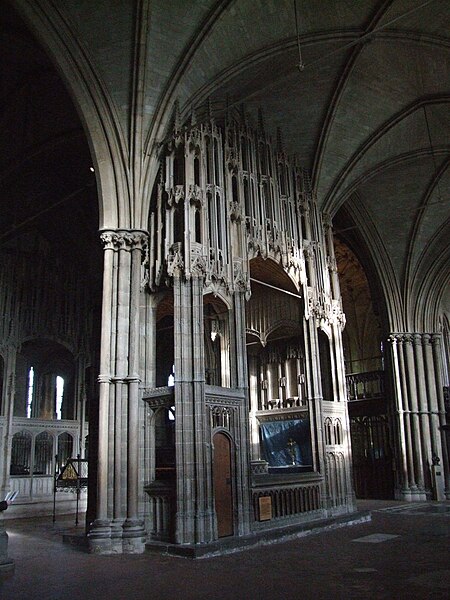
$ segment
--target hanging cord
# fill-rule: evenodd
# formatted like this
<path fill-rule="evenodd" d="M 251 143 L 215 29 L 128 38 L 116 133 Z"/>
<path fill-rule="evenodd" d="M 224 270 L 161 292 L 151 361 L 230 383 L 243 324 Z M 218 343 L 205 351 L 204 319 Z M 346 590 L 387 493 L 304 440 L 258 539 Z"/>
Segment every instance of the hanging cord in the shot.
<path fill-rule="evenodd" d="M 299 28 L 298 23 L 297 2 L 297 0 L 294 0 L 295 23 L 296 27 L 296 35 L 297 39 L 298 55 L 299 61 L 297 65 L 297 66 L 300 71 L 303 71 L 305 67 L 304 63 L 303 63 L 301 50 L 300 39 Z"/>

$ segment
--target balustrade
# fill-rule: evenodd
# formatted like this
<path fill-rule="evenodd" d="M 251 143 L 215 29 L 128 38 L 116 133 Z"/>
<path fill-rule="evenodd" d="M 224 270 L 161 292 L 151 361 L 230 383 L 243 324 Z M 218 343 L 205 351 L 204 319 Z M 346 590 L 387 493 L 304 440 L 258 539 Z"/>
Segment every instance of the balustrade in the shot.
<path fill-rule="evenodd" d="M 253 489 L 252 494 L 252 502 L 255 520 L 259 521 L 259 499 L 262 497 L 270 497 L 272 506 L 272 519 L 279 519 L 288 517 L 303 513 L 317 511 L 321 509 L 320 486 L 318 483 L 301 485 L 295 484 L 278 485 L 273 487 L 266 487 L 263 489 Z"/>
<path fill-rule="evenodd" d="M 384 371 L 369 371 L 369 372 L 346 374 L 346 378 L 347 392 L 348 400 L 351 401 L 383 397 L 385 392 L 385 376 Z"/>

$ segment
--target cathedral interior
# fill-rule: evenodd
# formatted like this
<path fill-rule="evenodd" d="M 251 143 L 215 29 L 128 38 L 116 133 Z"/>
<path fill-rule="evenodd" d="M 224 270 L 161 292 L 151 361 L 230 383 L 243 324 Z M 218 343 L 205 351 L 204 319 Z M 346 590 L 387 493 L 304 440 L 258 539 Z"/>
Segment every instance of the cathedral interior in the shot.
<path fill-rule="evenodd" d="M 88 485 L 81 493 L 90 551 L 100 553 L 137 553 L 160 543 L 189 546 L 229 537 L 238 538 L 284 526 L 353 514 L 357 498 L 397 499 L 409 502 L 450 499 L 449 448 L 449 206 L 449 4 L 444 0 L 105 0 L 1 0 L 0 243 L 0 500 L 9 492 L 18 493 L 5 518 L 52 514 L 55 479 L 69 459 L 79 457 L 89 465 Z M 74 494 L 62 494 L 57 503 L 73 511 Z"/>

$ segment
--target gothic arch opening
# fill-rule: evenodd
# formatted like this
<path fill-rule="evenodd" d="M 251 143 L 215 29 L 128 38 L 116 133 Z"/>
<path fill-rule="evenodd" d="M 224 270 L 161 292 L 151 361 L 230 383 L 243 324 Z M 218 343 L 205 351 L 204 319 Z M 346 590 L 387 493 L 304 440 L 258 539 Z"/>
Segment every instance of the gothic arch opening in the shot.
<path fill-rule="evenodd" d="M 304 304 L 293 283 L 279 265 L 272 261 L 258 258 L 250 262 L 252 295 L 247 305 L 247 346 L 251 417 L 253 458 L 267 460 L 270 473 L 281 469 L 295 471 L 312 470 L 312 459 L 309 409 L 306 384 L 306 368 L 303 318 Z"/>
<path fill-rule="evenodd" d="M 16 358 L 16 394 L 14 400 L 14 416 L 50 420 L 73 420 L 77 418 L 77 409 L 74 390 L 75 380 L 75 362 L 73 354 L 59 343 L 44 339 L 25 341 Z"/>
<path fill-rule="evenodd" d="M 211 294 L 204 295 L 204 306 L 203 310 L 204 318 L 205 369 L 205 378 L 206 384 L 224 387 L 230 387 L 231 381 L 229 347 L 229 311 L 227 305 L 219 298 Z"/>
<path fill-rule="evenodd" d="M 29 464 L 21 467 L 23 460 L 14 454 L 0 475 L 0 489 L 19 489 L 16 506 L 24 506 L 51 498 L 54 456 L 60 446 L 63 455 L 84 451 L 84 441 L 90 428 L 91 440 L 96 440 L 97 382 L 86 382 L 87 371 L 99 372 L 98 366 L 103 258 L 98 236 L 99 214 L 95 172 L 87 138 L 72 100 L 59 74 L 44 50 L 9 4 L 4 4 L 0 18 L 0 51 L 2 55 L 2 87 L 0 96 L 4 117 L 0 125 L 0 206 L 2 216 L 0 227 L 0 309 L 5 318 L 0 321 L 0 345 L 6 350 L 3 356 L 10 380 L 16 383 L 3 396 L 1 419 L 11 410 L 13 417 L 11 432 L 0 452 L 4 453 L 15 438 L 14 450 L 27 456 L 28 436 L 22 434 L 22 418 L 28 418 L 27 430 L 32 440 Z M 34 470 L 41 479 L 39 487 L 26 480 Z"/>
<path fill-rule="evenodd" d="M 383 338 L 386 326 L 376 280 L 354 226 L 350 225 L 345 210 L 341 209 L 334 221 L 343 232 L 335 237 L 335 250 L 344 312 L 346 316 L 346 325 L 343 335 L 343 340 L 352 451 L 354 485 L 356 496 L 360 498 L 375 498 L 386 499 L 394 497 L 393 428 L 390 408 L 393 402 L 386 379 Z"/>

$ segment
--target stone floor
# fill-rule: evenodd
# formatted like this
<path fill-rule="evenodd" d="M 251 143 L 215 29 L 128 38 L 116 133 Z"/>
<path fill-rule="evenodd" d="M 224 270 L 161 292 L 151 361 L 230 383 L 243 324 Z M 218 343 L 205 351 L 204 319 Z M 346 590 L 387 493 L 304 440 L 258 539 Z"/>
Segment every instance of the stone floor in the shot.
<path fill-rule="evenodd" d="M 449 559 L 450 503 L 442 504 L 432 503 L 410 504 L 376 501 L 366 501 L 359 504 L 360 510 L 372 510 L 372 522 L 319 533 L 287 542 L 267 545 L 224 556 L 194 560 L 150 554 L 135 556 L 93 556 L 62 542 L 62 534 L 73 528 L 73 521 L 65 518 L 52 525 L 51 519 L 8 521 L 6 525 L 10 537 L 9 554 L 15 561 L 15 574 L 7 578 L 0 578 L 0 600 L 61 600 L 76 598 L 80 600 L 139 600 L 143 599 L 170 600 L 232 599 L 236 600 L 381 599 L 392 600 L 409 599 L 448 599 L 450 595 L 450 563 Z"/>

